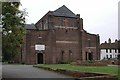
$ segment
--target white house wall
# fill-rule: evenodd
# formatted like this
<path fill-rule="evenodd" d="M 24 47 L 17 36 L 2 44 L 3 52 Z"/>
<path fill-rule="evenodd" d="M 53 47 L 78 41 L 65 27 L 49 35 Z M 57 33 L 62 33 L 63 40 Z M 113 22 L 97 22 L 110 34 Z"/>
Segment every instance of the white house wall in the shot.
<path fill-rule="evenodd" d="M 115 54 L 115 49 L 111 49 L 111 53 L 110 54 L 110 49 L 108 49 L 108 53 L 106 53 L 106 49 L 101 49 L 101 53 L 100 58 L 101 60 L 105 58 L 107 58 L 107 54 L 109 59 L 111 54 L 112 56 L 112 58 L 116 58 L 118 55 L 118 49 Z"/>

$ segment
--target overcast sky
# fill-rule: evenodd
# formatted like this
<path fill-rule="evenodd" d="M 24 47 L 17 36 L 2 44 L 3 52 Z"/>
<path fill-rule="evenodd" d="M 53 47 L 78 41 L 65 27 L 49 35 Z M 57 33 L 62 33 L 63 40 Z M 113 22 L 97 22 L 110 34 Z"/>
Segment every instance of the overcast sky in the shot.
<path fill-rule="evenodd" d="M 57 9 L 63 5 L 66 5 L 72 12 L 76 14 L 80 14 L 80 17 L 83 18 L 83 22 L 84 28 L 87 32 L 95 34 L 99 34 L 100 36 L 100 42 L 102 43 L 108 40 L 108 38 L 111 38 L 113 42 L 116 39 L 118 39 L 118 3 L 120 0 L 21 0 L 22 6 L 19 8 L 22 9 L 26 8 L 27 12 L 28 12 L 28 16 L 26 21 L 28 24 L 35 23 L 43 16 L 49 11 L 53 11 Z"/>

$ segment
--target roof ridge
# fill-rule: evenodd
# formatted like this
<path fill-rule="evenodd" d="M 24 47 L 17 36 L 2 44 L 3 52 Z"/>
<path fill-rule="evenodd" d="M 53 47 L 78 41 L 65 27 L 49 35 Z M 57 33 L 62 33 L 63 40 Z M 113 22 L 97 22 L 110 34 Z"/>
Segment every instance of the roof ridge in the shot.
<path fill-rule="evenodd" d="M 76 15 L 68 8 L 64 5 L 62 6 L 52 12 L 55 14 L 53 15 L 60 16 L 73 17 L 76 17 Z"/>

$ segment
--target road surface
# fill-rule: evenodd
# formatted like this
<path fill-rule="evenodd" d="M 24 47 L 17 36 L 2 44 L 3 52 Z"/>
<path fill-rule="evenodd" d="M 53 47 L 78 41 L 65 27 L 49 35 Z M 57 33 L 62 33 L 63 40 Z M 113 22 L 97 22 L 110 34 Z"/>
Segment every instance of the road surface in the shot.
<path fill-rule="evenodd" d="M 14 78 L 14 80 L 15 80 L 15 78 L 18 80 L 19 79 L 23 79 L 21 80 L 26 79 L 24 80 L 28 79 L 33 80 L 31 79 L 35 80 L 35 79 L 39 80 L 43 79 L 47 79 L 50 80 L 48 79 L 55 80 L 74 80 L 74 78 L 72 78 L 72 77 L 61 74 L 54 72 L 45 70 L 38 68 L 36 68 L 31 65 L 8 65 L 4 64 L 6 65 L 2 65 L 2 76 L 5 80 L 5 78 L 10 79 Z"/>

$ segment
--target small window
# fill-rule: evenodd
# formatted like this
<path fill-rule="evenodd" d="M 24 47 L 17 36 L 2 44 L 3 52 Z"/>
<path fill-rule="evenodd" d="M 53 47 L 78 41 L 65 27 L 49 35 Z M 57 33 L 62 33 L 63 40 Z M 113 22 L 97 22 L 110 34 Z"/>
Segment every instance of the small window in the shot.
<path fill-rule="evenodd" d="M 112 52 L 110 48 L 110 54 Z"/>
<path fill-rule="evenodd" d="M 61 50 L 61 60 L 63 60 L 64 50 Z"/>
<path fill-rule="evenodd" d="M 108 53 L 108 49 L 106 49 L 106 53 Z"/>
<path fill-rule="evenodd" d="M 112 55 L 110 55 L 110 58 L 112 58 Z"/>
<path fill-rule="evenodd" d="M 64 50 L 61 50 L 61 53 L 64 54 Z"/>
<path fill-rule="evenodd" d="M 108 59 L 108 55 L 106 55 L 107 60 Z"/>
<path fill-rule="evenodd" d="M 70 51 L 69 49 L 69 53 L 72 53 L 71 49 Z"/>
<path fill-rule="evenodd" d="M 44 21 L 42 19 L 42 29 L 44 29 Z"/>
<path fill-rule="evenodd" d="M 115 48 L 115 53 L 117 53 L 117 50 Z"/>
<path fill-rule="evenodd" d="M 91 47 L 91 42 L 89 38 L 87 41 L 86 39 L 86 45 L 87 47 Z"/>
<path fill-rule="evenodd" d="M 65 19 L 62 21 L 64 22 L 64 26 L 67 27 L 68 27 L 68 21 L 69 20 Z"/>
<path fill-rule="evenodd" d="M 67 28 L 65 32 L 67 33 L 68 32 Z"/>
<path fill-rule="evenodd" d="M 120 49 L 118 49 L 118 53 L 120 53 Z"/>

